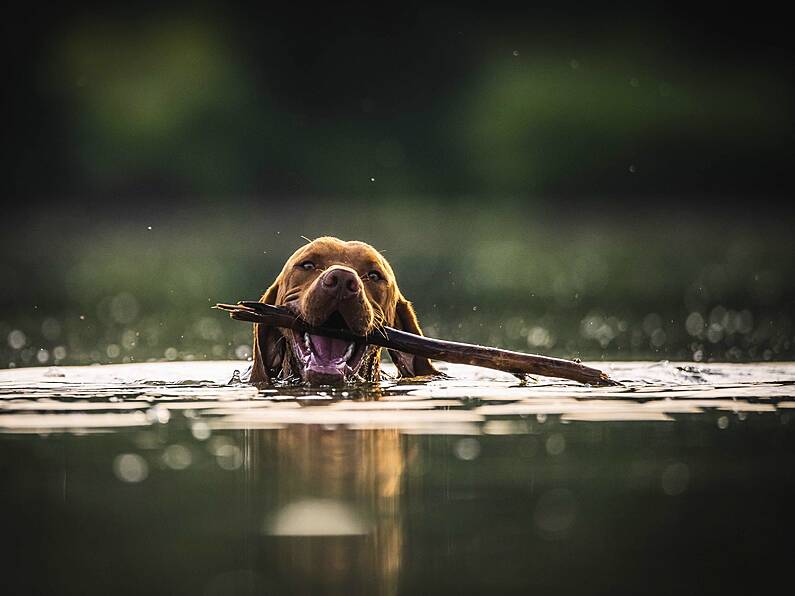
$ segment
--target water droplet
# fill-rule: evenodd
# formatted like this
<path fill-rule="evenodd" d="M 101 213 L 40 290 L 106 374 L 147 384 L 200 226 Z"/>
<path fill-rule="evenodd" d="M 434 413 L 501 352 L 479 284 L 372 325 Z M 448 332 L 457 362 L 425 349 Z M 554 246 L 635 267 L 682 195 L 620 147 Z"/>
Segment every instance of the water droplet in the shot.
<path fill-rule="evenodd" d="M 148 465 L 144 458 L 136 454 L 126 453 L 118 455 L 114 460 L 113 467 L 115 475 L 124 482 L 133 483 L 141 482 L 148 477 Z"/>
<path fill-rule="evenodd" d="M 117 323 L 124 324 L 128 324 L 135 320 L 139 311 L 138 301 L 131 293 L 123 292 L 112 298 L 110 302 L 110 315 Z"/>
<path fill-rule="evenodd" d="M 26 345 L 27 341 L 26 335 L 20 330 L 12 330 L 9 334 L 7 338 L 8 343 L 11 348 L 16 349 L 20 349 Z"/>
<path fill-rule="evenodd" d="M 50 317 L 44 320 L 41 327 L 42 331 L 42 335 L 48 340 L 53 341 L 57 339 L 60 335 L 61 331 L 61 326 L 57 319 Z"/>
<path fill-rule="evenodd" d="M 543 536 L 548 539 L 559 539 L 564 537 L 572 527 L 576 519 L 577 502 L 572 491 L 564 488 L 557 488 L 548 491 L 539 498 L 533 516 L 534 521 Z"/>
<path fill-rule="evenodd" d="M 665 343 L 666 339 L 666 335 L 664 331 L 660 328 L 653 330 L 651 335 L 650 342 L 653 347 L 658 348 L 662 347 Z"/>
<path fill-rule="evenodd" d="M 233 444 L 231 440 L 226 436 L 222 435 L 215 435 L 207 442 L 207 450 L 212 454 L 217 456 L 221 451 L 224 446 L 231 445 Z"/>
<path fill-rule="evenodd" d="M 146 415 L 148 421 L 153 423 L 156 422 L 163 424 L 167 423 L 170 419 L 170 414 L 169 409 L 162 405 L 158 404 L 147 410 Z"/>
<path fill-rule="evenodd" d="M 194 438 L 201 441 L 207 440 L 211 434 L 211 430 L 207 423 L 203 421 L 195 421 L 191 426 L 191 432 Z"/>
<path fill-rule="evenodd" d="M 549 436 L 546 442 L 546 449 L 549 454 L 556 456 L 561 454 L 565 451 L 566 447 L 566 441 L 564 436 L 560 433 L 556 433 Z"/>
<path fill-rule="evenodd" d="M 215 451 L 217 465 L 225 470 L 234 470 L 239 468 L 243 462 L 243 457 L 240 448 L 232 444 L 226 444 L 219 446 Z"/>
<path fill-rule="evenodd" d="M 192 456 L 190 450 L 185 446 L 178 444 L 168 445 L 164 451 L 162 457 L 165 464 L 170 468 L 176 470 L 181 470 L 189 467 L 192 462 Z"/>
<path fill-rule="evenodd" d="M 663 471 L 661 477 L 661 484 L 663 492 L 670 496 L 676 496 L 681 494 L 687 490 L 689 484 L 690 474 L 688 466 L 680 462 L 668 465 Z"/>
<path fill-rule="evenodd" d="M 460 459 L 466 461 L 470 461 L 475 459 L 479 456 L 481 448 L 477 439 L 471 438 L 464 438 L 459 440 L 455 443 L 453 448 L 455 456 Z"/>
<path fill-rule="evenodd" d="M 704 330 L 705 324 L 703 316 L 698 312 L 691 312 L 688 316 L 685 322 L 685 327 L 689 335 L 696 337 L 701 336 Z"/>

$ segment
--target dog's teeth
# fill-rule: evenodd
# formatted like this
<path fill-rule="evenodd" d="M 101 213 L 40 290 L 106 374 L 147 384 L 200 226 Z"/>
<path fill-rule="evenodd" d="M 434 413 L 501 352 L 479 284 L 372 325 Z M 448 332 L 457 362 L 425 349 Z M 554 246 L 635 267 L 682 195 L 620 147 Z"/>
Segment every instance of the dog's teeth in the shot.
<path fill-rule="evenodd" d="M 354 348 L 354 343 L 350 343 L 346 352 L 344 356 L 344 360 L 348 360 L 351 356 L 353 352 Z"/>
<path fill-rule="evenodd" d="M 308 350 L 311 349 L 311 345 L 308 333 L 305 333 L 304 336 L 304 343 L 306 347 Z"/>

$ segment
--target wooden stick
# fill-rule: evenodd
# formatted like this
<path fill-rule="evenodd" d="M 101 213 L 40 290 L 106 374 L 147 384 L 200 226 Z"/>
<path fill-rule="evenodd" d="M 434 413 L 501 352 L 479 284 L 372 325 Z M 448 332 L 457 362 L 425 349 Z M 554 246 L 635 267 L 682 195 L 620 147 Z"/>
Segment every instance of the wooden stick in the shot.
<path fill-rule="evenodd" d="M 365 336 L 358 336 L 348 330 L 323 327 L 313 327 L 286 309 L 258 302 L 242 301 L 237 304 L 216 304 L 213 308 L 227 311 L 233 319 L 292 329 L 300 333 L 304 332 L 374 345 L 441 361 L 485 367 L 519 375 L 531 374 L 568 379 L 593 385 L 607 386 L 620 384 L 613 380 L 604 372 L 573 361 L 464 343 L 441 340 L 418 335 L 387 327 L 383 328 Z"/>

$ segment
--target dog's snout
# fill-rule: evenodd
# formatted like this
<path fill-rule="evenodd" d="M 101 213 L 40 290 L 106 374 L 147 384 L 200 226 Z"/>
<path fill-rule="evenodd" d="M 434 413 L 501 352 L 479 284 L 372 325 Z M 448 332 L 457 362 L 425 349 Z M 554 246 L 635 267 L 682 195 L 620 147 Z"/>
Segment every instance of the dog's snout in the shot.
<path fill-rule="evenodd" d="M 362 284 L 357 274 L 351 270 L 339 267 L 335 267 L 327 270 L 321 278 L 321 287 L 327 292 L 335 295 L 341 300 L 347 299 L 357 295 L 361 290 Z"/>

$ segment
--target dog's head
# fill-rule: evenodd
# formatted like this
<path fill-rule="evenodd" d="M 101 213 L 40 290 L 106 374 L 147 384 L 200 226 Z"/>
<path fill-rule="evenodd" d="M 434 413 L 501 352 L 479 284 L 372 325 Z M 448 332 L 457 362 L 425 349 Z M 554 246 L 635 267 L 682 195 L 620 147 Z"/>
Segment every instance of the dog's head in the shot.
<path fill-rule="evenodd" d="M 314 326 L 346 328 L 358 335 L 364 335 L 384 325 L 418 334 L 422 333 L 412 306 L 402 295 L 396 283 L 394 272 L 384 257 L 370 245 L 356 241 L 345 242 L 333 237 L 321 237 L 298 249 L 287 261 L 278 277 L 261 298 L 261 302 L 286 307 Z M 265 382 L 279 378 L 299 378 L 311 384 L 338 384 L 351 380 L 377 381 L 379 376 L 380 348 L 373 346 L 256 324 L 254 331 L 252 382 Z M 389 351 L 402 377 L 437 374 L 429 360 L 400 352 Z"/>

